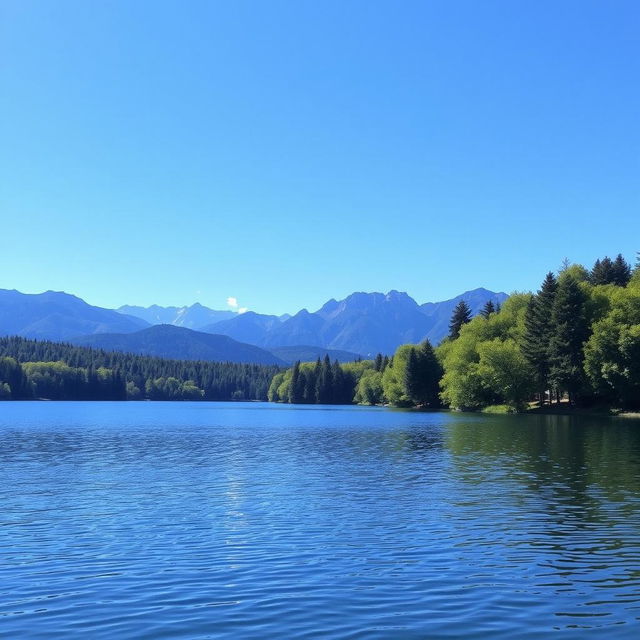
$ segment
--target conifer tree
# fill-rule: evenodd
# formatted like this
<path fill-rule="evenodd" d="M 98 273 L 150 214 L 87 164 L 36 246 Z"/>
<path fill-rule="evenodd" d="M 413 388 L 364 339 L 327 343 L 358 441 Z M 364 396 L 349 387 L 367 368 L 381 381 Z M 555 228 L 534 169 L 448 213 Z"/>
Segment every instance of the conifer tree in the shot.
<path fill-rule="evenodd" d="M 436 407 L 440 406 L 440 388 L 439 384 L 443 374 L 443 369 L 436 356 L 435 351 L 429 340 L 425 341 L 410 353 L 406 374 L 405 387 L 409 398 L 414 404 L 423 406 Z"/>
<path fill-rule="evenodd" d="M 449 327 L 450 331 L 449 336 L 452 339 L 458 339 L 460 332 L 462 326 L 470 321 L 472 316 L 471 311 L 468 305 L 464 300 L 461 300 L 456 306 L 453 312 Z"/>
<path fill-rule="evenodd" d="M 414 404 L 420 404 L 421 376 L 420 365 L 416 349 L 412 348 L 409 353 L 406 367 L 403 372 L 403 376 L 402 385 L 409 400 Z"/>
<path fill-rule="evenodd" d="M 317 399 L 316 393 L 317 375 L 317 370 L 319 370 L 319 363 L 316 363 L 315 369 L 307 370 L 305 376 L 305 384 L 303 394 L 303 402 L 309 404 L 314 404 Z"/>
<path fill-rule="evenodd" d="M 589 275 L 589 281 L 595 285 L 604 285 L 614 283 L 616 273 L 613 261 L 607 256 L 601 260 L 597 259 Z"/>
<path fill-rule="evenodd" d="M 347 404 L 352 401 L 353 395 L 347 388 L 347 379 L 337 359 L 333 362 L 332 371 L 332 402 L 338 404 Z"/>
<path fill-rule="evenodd" d="M 631 278 L 631 267 L 620 253 L 619 253 L 613 263 L 613 284 L 623 287 L 627 285 Z"/>
<path fill-rule="evenodd" d="M 316 388 L 317 402 L 320 404 L 330 404 L 333 400 L 333 379 L 331 363 L 328 354 L 326 354 L 324 359 L 322 362 L 317 380 Z"/>
<path fill-rule="evenodd" d="M 378 353 L 375 359 L 374 363 L 374 367 L 376 371 L 380 371 L 382 370 L 383 362 L 383 358 L 381 353 Z"/>
<path fill-rule="evenodd" d="M 544 396 L 547 389 L 550 367 L 550 344 L 553 333 L 552 320 L 552 313 L 557 287 L 557 281 L 553 273 L 549 271 L 538 293 L 531 298 L 525 316 L 525 330 L 522 342 L 522 352 L 535 373 L 537 387 L 541 406 L 544 402 Z"/>
<path fill-rule="evenodd" d="M 294 404 L 299 403 L 303 400 L 304 390 L 304 386 L 301 387 L 300 382 L 300 361 L 296 361 L 292 369 L 292 375 L 289 392 L 288 402 Z M 304 385 L 304 379 L 302 384 Z"/>
<path fill-rule="evenodd" d="M 495 306 L 492 300 L 488 300 L 485 304 L 483 308 L 480 312 L 480 315 L 485 318 L 487 318 L 493 313 L 495 313 Z"/>
<path fill-rule="evenodd" d="M 561 278 L 556 291 L 551 317 L 552 333 L 550 344 L 550 370 L 549 379 L 558 390 L 568 392 L 570 402 L 574 403 L 583 385 L 584 344 L 588 337 L 588 327 L 585 312 L 586 297 L 575 278 L 571 276 Z"/>

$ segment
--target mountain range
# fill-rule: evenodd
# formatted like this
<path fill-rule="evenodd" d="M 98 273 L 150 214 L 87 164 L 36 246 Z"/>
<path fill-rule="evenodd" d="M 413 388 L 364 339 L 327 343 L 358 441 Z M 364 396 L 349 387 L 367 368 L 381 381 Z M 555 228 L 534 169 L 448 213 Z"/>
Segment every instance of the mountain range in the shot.
<path fill-rule="evenodd" d="M 399 345 L 408 342 L 416 343 L 428 338 L 436 345 L 447 333 L 453 307 L 463 298 L 475 315 L 487 301 L 503 302 L 508 295 L 478 288 L 445 301 L 419 304 L 406 293 L 393 290 L 387 293 L 354 293 L 342 300 L 331 299 L 314 313 L 304 309 L 293 315 L 278 316 L 249 312 L 217 311 L 196 303 L 188 307 L 126 306 L 113 310 L 93 306 L 70 294 L 50 291 L 39 294 L 26 294 L 13 290 L 0 290 L 0 335 L 19 335 L 31 338 L 60 340 L 107 349 L 184 359 L 223 360 L 272 364 L 290 363 L 296 360 L 313 360 L 328 353 L 331 358 L 346 361 L 381 353 L 392 354 Z"/>
<path fill-rule="evenodd" d="M 390 354 L 401 344 L 419 342 L 427 338 L 436 345 L 447 335 L 449 323 L 453 309 L 460 300 L 465 299 L 475 316 L 489 299 L 495 303 L 501 303 L 508 297 L 504 292 L 496 293 L 483 288 L 478 288 L 442 302 L 430 302 L 420 305 L 406 293 L 393 290 L 387 293 L 354 293 L 340 301 L 331 299 L 314 313 L 304 309 L 289 317 L 261 314 L 249 311 L 217 322 L 196 327 L 199 331 L 226 335 L 237 340 L 269 349 L 301 345 L 312 345 L 328 349 L 344 350 L 370 357 L 378 352 Z M 136 314 L 136 307 L 123 307 L 130 313 Z M 149 318 L 146 312 L 139 317 Z"/>
<path fill-rule="evenodd" d="M 114 310 L 106 309 L 89 305 L 78 297 L 62 292 L 47 291 L 39 294 L 25 294 L 15 290 L 0 290 L 0 335 L 17 335 L 36 339 L 63 340 L 86 334 L 111 332 L 126 333 L 137 331 L 150 325 L 138 317 L 122 314 Z"/>

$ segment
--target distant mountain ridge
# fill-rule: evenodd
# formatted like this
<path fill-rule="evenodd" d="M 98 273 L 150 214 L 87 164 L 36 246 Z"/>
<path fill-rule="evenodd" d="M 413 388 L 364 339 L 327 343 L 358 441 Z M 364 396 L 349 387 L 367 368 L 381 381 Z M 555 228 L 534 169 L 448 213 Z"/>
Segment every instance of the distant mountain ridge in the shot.
<path fill-rule="evenodd" d="M 490 299 L 494 303 L 501 303 L 509 296 L 502 292 L 493 292 L 483 288 L 477 288 L 445 301 L 420 305 L 406 293 L 393 290 L 386 294 L 377 292 L 369 293 L 357 292 L 340 301 L 331 299 L 315 312 L 303 309 L 288 319 L 280 322 L 274 321 L 275 316 L 268 316 L 255 313 L 245 314 L 205 328 L 203 330 L 228 335 L 236 339 L 268 349 L 305 344 L 357 353 L 369 357 L 379 353 L 392 354 L 400 344 L 419 342 L 427 338 L 436 345 L 447 335 L 452 310 L 462 298 L 468 303 L 475 316 Z"/>
<path fill-rule="evenodd" d="M 508 297 L 505 293 L 478 288 L 441 302 L 419 304 L 406 293 L 393 290 L 386 293 L 355 292 L 342 300 L 331 299 L 315 312 L 303 309 L 294 315 L 277 316 L 251 312 L 215 311 L 197 303 L 188 307 L 122 307 L 117 311 L 93 306 L 70 294 L 50 291 L 39 294 L 26 294 L 13 290 L 0 290 L 0 334 L 52 340 L 77 340 L 84 344 L 98 344 L 85 336 L 111 334 L 107 341 L 117 350 L 130 349 L 134 352 L 180 358 L 181 349 L 191 357 L 205 359 L 215 357 L 243 358 L 247 347 L 257 347 L 260 351 L 252 351 L 258 363 L 290 362 L 294 359 L 312 359 L 325 353 L 344 362 L 358 356 L 371 357 L 378 353 L 392 354 L 401 343 L 418 343 L 426 338 L 436 345 L 446 336 L 452 311 L 459 300 L 464 299 L 476 314 L 488 300 L 499 304 Z M 229 347 L 226 352 L 218 339 L 217 351 L 201 337 L 184 335 L 164 329 L 132 338 L 127 340 L 123 334 L 133 334 L 150 327 L 162 326 L 207 335 L 225 336 L 235 341 L 237 352 Z M 135 351 L 150 340 L 153 344 L 153 352 Z M 145 318 L 124 314 L 123 309 L 140 314 Z M 167 341 L 164 350 L 160 349 L 159 340 Z"/>
<path fill-rule="evenodd" d="M 269 348 L 269 352 L 289 364 L 293 364 L 297 361 L 304 362 L 309 362 L 316 361 L 318 358 L 323 359 L 325 355 L 328 355 L 331 361 L 337 360 L 342 363 L 352 362 L 362 358 L 361 355 L 351 352 L 304 345 L 297 345 L 293 346 Z"/>
<path fill-rule="evenodd" d="M 199 329 L 205 326 L 233 318 L 239 314 L 230 310 L 213 310 L 198 303 L 192 305 L 180 307 L 174 306 L 164 307 L 157 305 L 146 307 L 131 305 L 123 305 L 115 311 L 142 319 L 151 325 L 165 324 L 184 327 L 192 329 Z"/>
<path fill-rule="evenodd" d="M 18 335 L 29 338 L 59 340 L 65 340 L 78 335 L 108 332 L 129 333 L 148 326 L 147 322 L 135 317 L 121 314 L 113 310 L 92 306 L 75 296 L 62 292 L 47 291 L 39 294 L 27 294 L 14 290 L 0 289 L 0 335 Z"/>
<path fill-rule="evenodd" d="M 279 365 L 284 365 L 288 363 L 269 352 L 254 345 L 240 343 L 227 336 L 204 333 L 181 327 L 164 324 L 150 327 L 134 333 L 124 334 L 96 334 L 74 338 L 70 342 L 74 345 L 98 348 L 108 351 L 115 351 L 154 356 L 169 359 Z"/>

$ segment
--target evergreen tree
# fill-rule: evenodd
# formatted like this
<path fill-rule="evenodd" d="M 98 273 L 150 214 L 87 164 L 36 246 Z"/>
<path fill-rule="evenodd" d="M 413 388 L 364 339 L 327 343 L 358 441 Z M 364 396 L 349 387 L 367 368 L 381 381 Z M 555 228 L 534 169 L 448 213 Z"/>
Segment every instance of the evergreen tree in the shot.
<path fill-rule="evenodd" d="M 354 390 L 352 385 L 349 384 L 350 381 L 342 369 L 337 359 L 333 362 L 332 371 L 332 382 L 333 386 L 332 397 L 332 402 L 338 404 L 348 404 L 352 402 Z"/>
<path fill-rule="evenodd" d="M 601 260 L 597 259 L 589 275 L 589 281 L 595 285 L 604 285 L 614 283 L 616 272 L 613 261 L 607 256 Z"/>
<path fill-rule="evenodd" d="M 317 372 L 319 371 L 320 365 L 319 360 L 313 369 L 307 371 L 305 375 L 305 385 L 303 393 L 303 402 L 309 404 L 314 404 L 317 400 L 316 390 L 317 378 Z"/>
<path fill-rule="evenodd" d="M 328 355 L 327 353 L 321 365 L 319 374 L 317 378 L 316 391 L 317 402 L 320 404 L 331 404 L 333 401 L 333 383 L 332 366 Z"/>
<path fill-rule="evenodd" d="M 383 358 L 381 353 L 378 353 L 375 359 L 374 363 L 374 367 L 376 371 L 381 371 L 383 366 Z"/>
<path fill-rule="evenodd" d="M 613 283 L 624 288 L 629 282 L 631 278 L 631 268 L 620 252 L 613 263 Z"/>
<path fill-rule="evenodd" d="M 525 315 L 525 330 L 522 341 L 522 352 L 525 358 L 535 373 L 537 387 L 541 406 L 544 402 L 544 398 L 548 385 L 550 366 L 550 344 L 553 333 L 552 318 L 553 307 L 557 289 L 557 281 L 553 273 L 549 271 L 537 295 L 532 296 Z"/>
<path fill-rule="evenodd" d="M 302 403 L 304 396 L 304 379 L 301 380 L 300 361 L 296 361 L 293 367 L 292 372 L 291 385 L 290 383 L 288 402 L 293 404 Z"/>
<path fill-rule="evenodd" d="M 487 318 L 493 313 L 495 313 L 495 306 L 492 300 L 488 300 L 485 304 L 483 308 L 480 312 L 480 315 L 485 318 Z"/>
<path fill-rule="evenodd" d="M 436 407 L 440 406 L 440 381 L 444 372 L 437 358 L 430 341 L 426 340 L 410 353 L 405 374 L 405 387 L 407 396 L 414 404 L 423 406 Z"/>
<path fill-rule="evenodd" d="M 410 350 L 406 368 L 403 371 L 403 379 L 401 382 L 407 397 L 413 404 L 420 404 L 421 378 L 421 373 L 419 360 L 415 347 Z"/>
<path fill-rule="evenodd" d="M 458 339 L 460 332 L 462 326 L 470 321 L 472 316 L 471 311 L 468 305 L 464 300 L 460 300 L 460 301 L 455 308 L 452 315 L 449 327 L 450 331 L 449 336 L 452 339 Z"/>
<path fill-rule="evenodd" d="M 570 402 L 574 403 L 583 385 L 584 378 L 583 371 L 584 352 L 583 348 L 588 336 L 588 327 L 585 312 L 586 297 L 575 278 L 565 275 L 559 282 L 554 300 L 551 319 L 552 333 L 550 344 L 550 371 L 549 378 L 556 389 L 568 392 Z"/>

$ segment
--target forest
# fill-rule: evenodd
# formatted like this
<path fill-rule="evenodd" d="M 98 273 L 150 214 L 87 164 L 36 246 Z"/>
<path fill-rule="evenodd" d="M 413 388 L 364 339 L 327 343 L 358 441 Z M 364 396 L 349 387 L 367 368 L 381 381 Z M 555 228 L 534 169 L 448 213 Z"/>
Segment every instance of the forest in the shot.
<path fill-rule="evenodd" d="M 565 261 L 557 273 L 548 272 L 536 293 L 513 293 L 501 307 L 488 302 L 476 317 L 463 299 L 452 313 L 448 337 L 435 347 L 428 342 L 401 345 L 392 356 L 380 354 L 374 359 L 341 364 L 326 357 L 315 362 L 297 362 L 287 370 L 274 366 L 171 360 L 14 337 L 0 338 L 0 399 L 109 400 L 268 400 L 274 402 L 317 404 L 380 404 L 437 409 L 521 411 L 533 407 L 556 405 L 587 407 L 602 406 L 623 409 L 640 409 L 640 257 L 633 270 L 622 255 L 598 259 L 590 269 Z"/>
<path fill-rule="evenodd" d="M 106 400 L 266 400 L 270 381 L 279 370 L 277 366 L 173 360 L 93 349 L 46 341 L 30 340 L 18 337 L 0 338 L 0 399 Z"/>
<path fill-rule="evenodd" d="M 290 369 L 275 375 L 269 389 L 269 400 L 282 402 L 390 404 L 398 407 L 449 408 L 463 410 L 492 410 L 515 411 L 558 404 L 585 407 L 602 406 L 623 409 L 640 408 L 640 258 L 633 270 L 621 254 L 613 260 L 607 257 L 597 260 L 590 269 L 565 261 L 557 274 L 549 271 L 536 293 L 513 293 L 500 309 L 489 302 L 475 318 L 464 300 L 459 303 L 452 314 L 449 336 L 435 348 L 427 341 L 418 345 L 401 345 L 390 359 L 379 354 L 376 359 L 340 365 L 336 362 L 297 363 Z"/>

